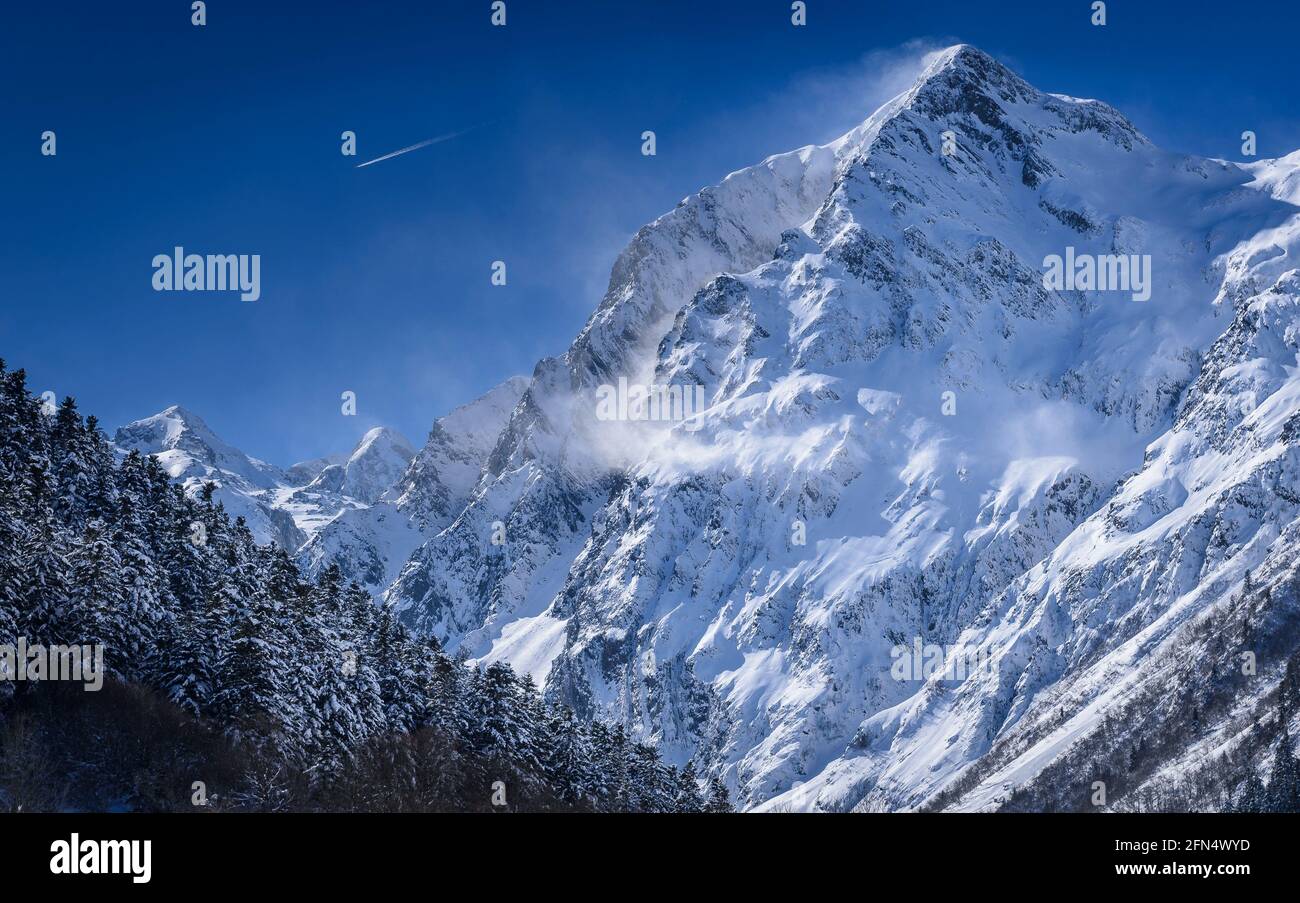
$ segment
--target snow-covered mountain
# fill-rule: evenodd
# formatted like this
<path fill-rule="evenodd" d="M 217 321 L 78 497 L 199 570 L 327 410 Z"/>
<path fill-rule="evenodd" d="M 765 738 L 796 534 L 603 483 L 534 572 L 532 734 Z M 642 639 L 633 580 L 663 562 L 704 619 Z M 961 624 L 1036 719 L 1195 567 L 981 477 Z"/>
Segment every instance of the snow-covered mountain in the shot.
<path fill-rule="evenodd" d="M 319 530 L 296 555 L 306 574 L 313 575 L 331 564 L 338 564 L 346 580 L 355 580 L 376 596 L 384 592 L 393 582 L 410 555 L 429 537 L 444 529 L 467 504 L 494 443 L 527 386 L 527 380 L 516 376 L 434 422 L 424 448 L 408 459 L 405 468 L 368 507 L 346 510 Z"/>
<path fill-rule="evenodd" d="M 1198 651 L 1204 621 L 1230 608 L 1249 567 L 1285 625 L 1294 600 L 1300 395 L 1297 272 L 1288 259 L 1300 240 L 1300 155 L 1246 165 L 1163 152 L 1106 103 L 1040 92 L 984 53 L 965 45 L 936 54 L 916 84 L 835 143 L 771 157 L 690 198 L 639 232 L 614 265 L 606 296 L 565 355 L 540 362 L 461 509 L 416 548 L 388 592 L 406 622 L 481 660 L 507 659 L 584 714 L 622 720 L 677 762 L 692 757 L 726 778 L 742 803 L 773 808 L 999 807 L 1043 780 L 1072 750 L 1108 748 L 1096 738 L 1170 677 L 1170 650 Z M 703 408 L 682 422 L 609 419 L 609 387 L 651 384 L 703 393 Z M 961 680 L 898 678 L 899 651 L 918 643 L 980 666 Z M 1129 771 L 1133 793 L 1213 734 L 1220 752 L 1244 741 L 1225 716 L 1182 747 Z M 1098 263 L 1092 281 L 1045 281 L 1053 259 Z M 1215 678 L 1192 672 L 1174 682 L 1214 711 Z M 1086 768 L 1055 784 L 1066 806 L 1091 792 Z M 1281 673 L 1262 650 L 1257 700 Z"/>
<path fill-rule="evenodd" d="M 214 495 L 233 517 L 242 516 L 259 542 L 273 541 L 288 549 L 297 548 L 305 539 L 305 534 L 290 513 L 274 505 L 272 500 L 290 478 L 274 465 L 252 458 L 221 440 L 198 416 L 182 407 L 174 405 L 159 413 L 119 428 L 114 437 L 114 445 L 124 452 L 134 451 L 155 456 L 172 479 L 184 485 L 188 492 L 197 492 L 203 483 L 211 481 L 218 487 Z"/>
<path fill-rule="evenodd" d="M 113 442 L 122 452 L 135 451 L 156 456 L 171 478 L 193 493 L 209 480 L 218 486 L 214 495 L 232 516 L 242 516 L 259 543 L 274 542 L 291 552 L 300 548 L 314 533 L 342 513 L 367 507 L 398 482 L 415 454 L 408 441 L 395 431 L 381 427 L 370 430 L 350 454 L 323 458 L 282 469 L 249 456 L 223 441 L 196 415 L 177 405 L 154 415 L 127 425 L 117 430 Z"/>
<path fill-rule="evenodd" d="M 402 477 L 416 453 L 408 441 L 399 434 L 387 428 L 374 428 L 367 433 L 349 457 L 344 461 L 329 464 L 320 470 L 305 488 L 305 492 L 333 492 L 370 504 L 375 502 Z"/>
<path fill-rule="evenodd" d="M 275 542 L 296 556 L 306 573 L 313 576 L 330 564 L 339 564 L 346 579 L 359 582 L 377 596 L 390 586 L 411 553 L 430 536 L 445 528 L 467 504 L 496 441 L 529 383 L 524 377 L 514 377 L 434 422 L 425 445 L 417 452 L 399 432 L 382 427 L 369 430 L 349 454 L 323 456 L 282 469 L 250 457 L 222 440 L 197 416 L 178 406 L 118 429 L 114 440 L 121 454 L 133 450 L 156 456 L 171 477 L 194 493 L 208 480 L 217 485 L 215 496 L 233 516 L 243 516 L 259 543 Z"/>

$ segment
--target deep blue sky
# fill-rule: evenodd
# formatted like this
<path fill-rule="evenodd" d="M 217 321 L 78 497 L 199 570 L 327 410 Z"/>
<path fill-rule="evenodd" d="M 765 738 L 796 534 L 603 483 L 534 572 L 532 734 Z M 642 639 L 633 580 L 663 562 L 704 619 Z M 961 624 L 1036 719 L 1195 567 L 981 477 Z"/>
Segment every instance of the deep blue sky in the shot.
<path fill-rule="evenodd" d="M 206 28 L 191 27 L 188 0 L 113 2 L 11 1 L 0 24 L 0 173 L 0 357 L 29 371 L 34 389 L 74 395 L 110 429 L 178 402 L 196 411 L 222 436 L 250 453 L 281 464 L 349 447 L 369 425 L 391 425 L 421 443 L 432 418 L 566 347 L 603 292 L 612 258 L 637 228 L 697 189 L 769 154 L 836 137 L 870 114 L 909 55 L 905 44 L 974 43 L 1003 60 L 1044 90 L 1108 100 L 1163 147 L 1238 160 L 1243 129 L 1257 131 L 1261 157 L 1300 149 L 1294 4 L 1112 0 L 1106 27 L 1089 25 L 1089 0 L 978 3 L 809 0 L 809 25 L 791 27 L 788 0 L 508 0 L 508 26 L 489 25 L 489 0 L 284 3 L 210 0 Z M 226 294 L 152 292 L 150 260 L 179 244 L 196 253 L 261 253 L 263 297 L 254 304 Z M 479 123 L 488 123 L 460 138 L 358 170 L 360 160 Z M 357 131 L 359 158 L 341 156 L 339 134 Z M 640 156 L 642 130 L 657 130 L 658 157 Z M 509 286 L 490 286 L 490 263 L 507 261 Z M 40 156 L 40 133 L 57 132 L 58 157 Z M 338 413 L 343 390 L 358 394 L 358 417 Z"/>

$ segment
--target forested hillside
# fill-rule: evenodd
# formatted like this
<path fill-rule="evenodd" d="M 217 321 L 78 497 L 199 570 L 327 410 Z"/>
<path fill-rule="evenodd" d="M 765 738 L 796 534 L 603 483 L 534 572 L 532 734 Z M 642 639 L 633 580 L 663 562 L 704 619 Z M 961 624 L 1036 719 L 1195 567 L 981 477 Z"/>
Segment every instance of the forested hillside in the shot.
<path fill-rule="evenodd" d="M 242 518 L 231 521 L 208 487 L 193 499 L 172 483 L 155 459 L 132 451 L 119 458 L 92 416 L 83 419 L 71 397 L 51 411 L 30 393 L 23 370 L 8 371 L 0 361 L 0 644 L 102 645 L 108 678 L 99 693 L 74 683 L 0 681 L 0 806 L 11 809 L 192 808 L 438 810 L 572 809 L 606 811 L 725 811 L 729 806 L 721 783 L 704 784 L 689 764 L 681 771 L 662 762 L 654 748 L 628 738 L 622 727 L 580 723 L 569 709 L 544 703 L 531 680 L 498 663 L 478 671 L 443 653 L 434 641 L 419 641 L 356 585 L 345 585 L 336 567 L 309 583 L 283 549 L 257 545 Z"/>

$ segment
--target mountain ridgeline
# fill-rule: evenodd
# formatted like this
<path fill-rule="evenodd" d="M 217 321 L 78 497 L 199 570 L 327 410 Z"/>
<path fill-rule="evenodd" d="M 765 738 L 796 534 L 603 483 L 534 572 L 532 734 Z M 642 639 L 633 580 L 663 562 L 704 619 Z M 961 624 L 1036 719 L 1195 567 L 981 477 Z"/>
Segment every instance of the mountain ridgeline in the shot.
<path fill-rule="evenodd" d="M 71 397 L 50 412 L 28 391 L 24 372 L 0 364 L 0 644 L 14 648 L 102 646 L 105 681 L 94 693 L 75 681 L 0 681 L 0 806 L 16 811 L 68 808 L 478 811 L 525 809 L 682 812 L 727 810 L 726 789 L 661 762 L 654 748 L 602 723 L 580 723 L 567 707 L 544 704 L 533 683 L 500 663 L 476 670 L 442 652 L 436 640 L 417 640 L 367 594 L 328 566 L 310 583 L 281 547 L 257 544 L 241 517 L 232 522 L 208 485 L 190 496 L 151 457 L 132 451 L 119 460 L 93 417 L 82 419 Z"/>

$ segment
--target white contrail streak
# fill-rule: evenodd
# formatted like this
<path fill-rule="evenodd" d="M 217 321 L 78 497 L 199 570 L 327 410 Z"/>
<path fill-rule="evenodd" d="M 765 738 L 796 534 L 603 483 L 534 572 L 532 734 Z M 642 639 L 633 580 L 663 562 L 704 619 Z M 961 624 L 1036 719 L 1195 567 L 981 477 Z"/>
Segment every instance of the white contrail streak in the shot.
<path fill-rule="evenodd" d="M 361 168 L 419 149 L 455 138 L 470 131 L 478 126 L 473 126 L 466 129 L 429 139 L 389 153 L 368 161 L 358 164 L 355 168 Z"/>

